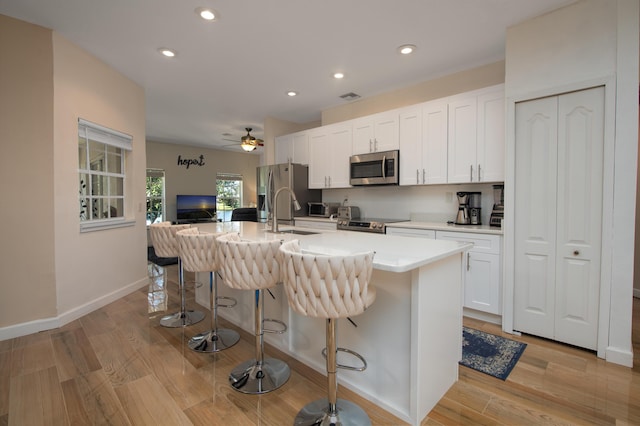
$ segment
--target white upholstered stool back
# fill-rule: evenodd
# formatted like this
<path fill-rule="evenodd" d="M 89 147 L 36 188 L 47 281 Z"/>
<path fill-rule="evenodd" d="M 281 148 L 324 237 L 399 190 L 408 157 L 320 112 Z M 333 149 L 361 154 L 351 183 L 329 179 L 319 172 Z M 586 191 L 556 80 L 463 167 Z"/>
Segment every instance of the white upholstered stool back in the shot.
<path fill-rule="evenodd" d="M 217 238 L 224 233 L 214 233 L 200 232 L 198 228 L 192 227 L 178 232 L 176 234 L 178 242 L 180 256 L 182 260 L 184 269 L 191 272 L 214 272 L 220 269 L 217 259 Z"/>
<path fill-rule="evenodd" d="M 179 257 L 179 249 L 176 234 L 177 232 L 192 227 L 188 224 L 176 225 L 171 225 L 169 221 L 157 224 L 153 224 L 149 226 L 152 244 L 156 255 L 160 257 Z"/>
<path fill-rule="evenodd" d="M 373 252 L 367 252 L 340 256 L 304 253 L 299 244 L 298 240 L 292 240 L 281 245 L 280 250 L 282 254 L 282 276 L 290 307 L 299 314 L 312 317 L 327 318 L 341 318 L 353 316 L 360 314 L 374 302 L 376 294 L 374 287 L 368 287 L 372 274 Z"/>
<path fill-rule="evenodd" d="M 281 244 L 280 240 L 257 241 L 241 241 L 239 234 L 230 233 L 218 237 L 218 258 L 226 283 L 229 287 L 241 290 L 251 290 L 264 289 L 275 286 L 280 281 L 279 248 Z"/>

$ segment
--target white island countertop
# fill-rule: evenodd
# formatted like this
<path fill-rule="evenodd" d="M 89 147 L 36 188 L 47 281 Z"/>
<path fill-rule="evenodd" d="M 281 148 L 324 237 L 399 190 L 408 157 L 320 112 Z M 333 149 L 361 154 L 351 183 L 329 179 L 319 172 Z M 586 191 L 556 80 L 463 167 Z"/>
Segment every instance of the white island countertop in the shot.
<path fill-rule="evenodd" d="M 444 240 L 421 240 L 399 236 L 351 231 L 342 231 L 314 230 L 312 234 L 307 228 L 299 228 L 292 226 L 279 226 L 280 233 L 274 234 L 264 223 L 246 222 L 218 222 L 218 223 L 196 224 L 198 228 L 206 232 L 238 232 L 244 240 L 268 240 L 279 239 L 285 241 L 298 239 L 302 248 L 313 252 L 331 255 L 344 255 L 373 250 L 375 253 L 373 263 L 374 269 L 395 272 L 407 272 L 457 253 L 465 251 L 471 248 L 473 244 Z M 289 231 L 299 231 L 305 234 L 287 233 Z"/>
<path fill-rule="evenodd" d="M 462 355 L 462 269 L 464 253 L 472 244 L 446 240 L 434 240 L 352 231 L 320 230 L 281 226 L 282 233 L 273 234 L 264 223 L 242 222 L 196 224 L 203 232 L 237 232 L 245 240 L 299 240 L 302 247 L 313 252 L 332 254 L 344 254 L 375 250 L 371 283 L 376 289 L 376 300 L 367 310 L 356 318 L 357 328 L 345 321 L 338 322 L 340 341 L 366 359 L 369 367 L 365 372 L 340 371 L 340 385 L 348 388 L 387 410 L 413 426 L 418 426 L 458 378 L 458 363 Z M 319 319 L 302 317 L 289 308 L 285 291 L 280 285 L 271 288 L 274 298 L 267 298 L 264 309 L 269 318 L 280 320 L 289 325 L 286 333 L 265 335 L 265 341 L 321 373 L 326 375 L 326 362 L 321 354 L 325 344 L 325 322 Z M 252 312 L 256 301 L 252 293 L 219 285 L 218 295 L 237 299 L 236 308 L 223 310 L 219 314 L 233 324 L 249 332 L 254 328 Z M 208 285 L 196 289 L 196 300 L 202 300 L 208 307 Z M 305 234 L 286 233 L 296 230 Z"/>

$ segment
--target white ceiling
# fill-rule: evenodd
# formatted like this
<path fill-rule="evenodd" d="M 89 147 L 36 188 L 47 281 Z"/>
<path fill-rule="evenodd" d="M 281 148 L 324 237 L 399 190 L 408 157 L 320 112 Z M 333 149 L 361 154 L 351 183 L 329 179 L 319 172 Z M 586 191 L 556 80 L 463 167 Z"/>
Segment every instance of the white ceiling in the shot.
<path fill-rule="evenodd" d="M 0 13 L 53 29 L 75 44 L 90 52 L 143 87 L 146 94 L 146 131 L 148 140 L 238 150 L 238 145 L 225 139 L 240 140 L 246 126 L 254 128 L 252 135 L 261 139 L 265 117 L 300 123 L 319 121 L 322 110 L 346 103 L 339 96 L 353 91 L 363 98 L 432 79 L 436 77 L 504 59 L 506 27 L 572 3 L 576 0 L 199 0 L 0 0 Z M 214 22 L 205 22 L 194 13 L 197 7 L 208 7 L 217 11 L 219 18 Z M 398 54 L 395 48 L 407 43 L 418 45 L 417 51 L 411 57 Z M 157 51 L 160 46 L 175 49 L 178 53 L 174 59 L 163 58 Z M 331 77 L 335 71 L 343 71 L 347 77 L 338 81 Z M 299 91 L 299 96 L 292 98 L 285 95 L 288 90 Z"/>

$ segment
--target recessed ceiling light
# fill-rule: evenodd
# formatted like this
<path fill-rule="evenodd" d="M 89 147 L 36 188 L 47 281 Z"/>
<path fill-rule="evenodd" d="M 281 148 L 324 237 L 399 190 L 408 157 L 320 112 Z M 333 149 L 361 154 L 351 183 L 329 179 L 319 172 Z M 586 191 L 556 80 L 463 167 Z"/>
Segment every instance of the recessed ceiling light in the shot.
<path fill-rule="evenodd" d="M 407 44 L 399 47 L 398 48 L 398 52 L 402 54 L 407 55 L 413 53 L 416 49 L 417 48 L 415 45 Z"/>
<path fill-rule="evenodd" d="M 288 96 L 293 97 L 298 95 L 299 94 L 295 91 L 288 91 L 287 94 Z"/>
<path fill-rule="evenodd" d="M 209 8 L 200 7 L 195 9 L 195 12 L 203 19 L 208 21 L 212 21 L 216 20 L 217 16 L 217 13 L 213 10 Z"/>
<path fill-rule="evenodd" d="M 159 48 L 158 51 L 164 56 L 170 58 L 172 58 L 176 56 L 176 52 L 170 49 L 166 48 Z"/>
<path fill-rule="evenodd" d="M 340 72 L 335 72 L 337 73 L 334 73 L 333 77 L 336 79 L 340 79 L 344 78 L 344 73 Z"/>

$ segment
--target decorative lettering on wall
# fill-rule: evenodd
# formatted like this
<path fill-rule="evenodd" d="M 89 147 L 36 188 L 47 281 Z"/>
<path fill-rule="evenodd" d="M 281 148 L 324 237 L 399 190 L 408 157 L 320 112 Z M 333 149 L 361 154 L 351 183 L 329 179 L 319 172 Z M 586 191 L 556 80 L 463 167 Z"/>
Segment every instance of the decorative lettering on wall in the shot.
<path fill-rule="evenodd" d="M 205 166 L 204 155 L 200 155 L 197 159 L 183 159 L 179 154 L 177 161 L 177 165 L 180 166 L 185 166 L 187 170 L 189 167 L 193 165 L 198 166 Z"/>

